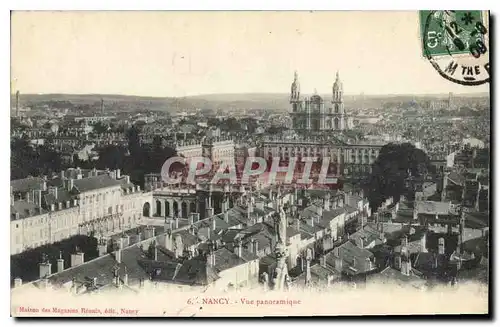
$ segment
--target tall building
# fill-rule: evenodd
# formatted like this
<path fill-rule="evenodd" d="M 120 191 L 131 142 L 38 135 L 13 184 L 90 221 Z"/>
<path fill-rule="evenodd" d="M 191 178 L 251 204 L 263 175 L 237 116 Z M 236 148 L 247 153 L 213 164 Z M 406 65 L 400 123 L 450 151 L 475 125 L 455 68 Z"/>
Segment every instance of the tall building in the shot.
<path fill-rule="evenodd" d="M 330 130 L 341 131 L 349 128 L 348 121 L 344 106 L 343 97 L 343 85 L 337 72 L 335 81 L 332 87 L 332 97 L 330 103 L 324 101 L 321 96 L 315 94 L 310 97 L 301 97 L 300 90 L 300 84 L 297 73 L 295 71 L 294 80 L 291 86 L 291 91 L 290 98 L 292 122 L 293 129 L 300 131 L 332 131 Z"/>
<path fill-rule="evenodd" d="M 332 169 L 331 173 L 336 176 L 342 176 L 348 179 L 361 179 L 371 173 L 372 165 L 376 159 L 382 147 L 386 142 L 374 140 L 364 141 L 346 137 L 343 132 L 351 128 L 352 123 L 345 111 L 343 97 L 343 86 L 338 73 L 332 88 L 332 95 L 331 106 L 326 106 L 322 98 L 316 94 L 309 98 L 301 98 L 300 85 L 297 72 L 295 73 L 294 80 L 291 86 L 290 102 L 292 106 L 291 115 L 293 123 L 294 135 L 290 137 L 282 136 L 277 137 L 269 136 L 264 138 L 260 145 L 260 155 L 268 160 L 278 156 L 281 160 L 287 161 L 294 156 L 300 159 L 305 157 L 322 158 L 329 158 Z"/>
<path fill-rule="evenodd" d="M 101 108 L 101 115 L 104 115 L 104 101 L 101 97 L 101 103 L 100 108 L 101 106 L 100 110 Z"/>
<path fill-rule="evenodd" d="M 16 117 L 19 117 L 19 107 L 20 93 L 18 90 L 16 93 Z"/>
<path fill-rule="evenodd" d="M 30 177 L 23 179 L 11 181 L 11 256 L 43 245 L 55 243 L 79 234 L 86 235 L 93 233 L 97 236 L 107 237 L 137 227 L 142 217 L 151 215 L 152 193 L 143 191 L 131 182 L 129 176 L 121 174 L 119 169 L 112 171 L 84 170 L 79 168 L 71 169 L 61 172 L 59 176 L 46 177 Z"/>

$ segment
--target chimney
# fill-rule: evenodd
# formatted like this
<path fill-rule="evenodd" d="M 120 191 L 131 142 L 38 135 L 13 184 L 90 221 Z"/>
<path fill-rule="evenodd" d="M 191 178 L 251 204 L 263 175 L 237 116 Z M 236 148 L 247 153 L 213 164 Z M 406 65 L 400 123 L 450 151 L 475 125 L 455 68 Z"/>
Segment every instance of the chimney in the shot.
<path fill-rule="evenodd" d="M 320 219 L 321 219 L 323 215 L 323 207 L 321 206 L 319 206 L 317 211 L 319 217 L 317 218 Z"/>
<path fill-rule="evenodd" d="M 41 191 L 46 191 L 47 189 L 47 185 L 46 180 L 43 180 L 41 183 L 40 187 Z"/>
<path fill-rule="evenodd" d="M 123 284 L 127 286 L 128 284 L 128 273 L 125 269 L 125 272 L 123 276 Z"/>
<path fill-rule="evenodd" d="M 64 181 L 65 179 L 65 172 L 63 169 L 60 173 L 60 179 Z"/>
<path fill-rule="evenodd" d="M 259 242 L 258 244 L 257 240 L 254 239 L 252 242 L 253 244 L 252 248 L 253 248 L 255 256 L 256 255 L 258 255 L 259 249 Z"/>
<path fill-rule="evenodd" d="M 427 235 L 427 231 L 424 231 L 424 232 L 421 239 L 421 250 L 419 251 L 423 252 L 427 252 L 427 247 L 426 243 Z"/>
<path fill-rule="evenodd" d="M 208 218 L 214 216 L 214 209 L 210 204 L 208 208 L 207 206 L 206 213 L 206 218 Z"/>
<path fill-rule="evenodd" d="M 306 274 L 305 281 L 306 285 L 310 284 L 311 280 L 311 276 L 310 261 L 312 260 L 308 259 L 306 261 Z"/>
<path fill-rule="evenodd" d="M 22 286 L 22 279 L 18 277 L 14 279 L 14 287 L 17 288 Z"/>
<path fill-rule="evenodd" d="M 321 267 L 326 267 L 326 256 L 324 255 L 320 257 L 320 263 Z"/>
<path fill-rule="evenodd" d="M 98 252 L 98 256 L 102 256 L 106 254 L 107 254 L 107 244 L 104 242 L 102 241 L 98 243 L 97 248 Z"/>
<path fill-rule="evenodd" d="M 154 261 L 158 261 L 158 249 L 156 245 L 154 247 Z"/>
<path fill-rule="evenodd" d="M 358 237 L 358 246 L 360 249 L 364 249 L 365 247 L 365 242 L 364 237 L 360 237 L 359 239 Z"/>
<path fill-rule="evenodd" d="M 52 187 L 51 189 L 51 193 L 52 193 L 55 199 L 58 199 L 58 188 L 56 187 Z"/>
<path fill-rule="evenodd" d="M 324 198 L 324 210 L 330 210 L 330 195 L 328 194 L 326 194 Z"/>
<path fill-rule="evenodd" d="M 402 260 L 401 255 L 397 255 L 395 258 L 395 268 L 398 269 L 402 269 Z"/>
<path fill-rule="evenodd" d="M 332 283 L 334 278 L 333 275 L 329 274 L 328 273 L 327 280 L 327 287 L 330 287 Z"/>
<path fill-rule="evenodd" d="M 449 172 L 445 172 L 443 178 L 443 182 L 441 194 L 441 202 L 445 202 L 446 197 L 447 193 L 446 192 L 448 177 Z"/>
<path fill-rule="evenodd" d="M 241 242 L 242 241 L 238 240 L 235 245 L 234 249 L 234 253 L 239 257 L 243 256 L 242 255 L 242 247 Z"/>
<path fill-rule="evenodd" d="M 401 273 L 404 275 L 409 276 L 411 271 L 411 264 L 410 260 L 406 260 L 401 263 Z"/>
<path fill-rule="evenodd" d="M 175 229 L 178 229 L 179 227 L 179 219 L 177 218 L 174 219 L 175 223 Z"/>
<path fill-rule="evenodd" d="M 228 210 L 224 212 L 224 221 L 227 223 L 229 223 L 229 210 Z"/>
<path fill-rule="evenodd" d="M 84 253 L 82 252 L 78 252 L 74 254 L 71 254 L 71 267 L 74 267 L 80 265 L 84 263 Z"/>
<path fill-rule="evenodd" d="M 42 190 L 36 190 L 34 194 L 34 200 L 33 198 L 34 203 L 38 205 L 38 207 L 41 207 L 42 199 Z"/>
<path fill-rule="evenodd" d="M 209 266 L 214 267 L 215 265 L 215 255 L 213 250 L 210 250 L 209 254 L 207 258 Z"/>
<path fill-rule="evenodd" d="M 39 264 L 39 278 L 41 279 L 51 275 L 51 263 L 49 262 L 42 262 L 40 263 Z"/>
<path fill-rule="evenodd" d="M 68 184 L 67 188 L 69 192 L 70 191 L 73 189 L 74 185 L 74 180 L 75 179 L 71 178 L 67 181 L 67 186 Z"/>
<path fill-rule="evenodd" d="M 120 169 L 116 169 L 116 179 L 120 179 L 121 177 L 121 170 Z"/>
<path fill-rule="evenodd" d="M 169 229 L 167 229 L 167 231 L 165 235 L 165 247 L 167 250 L 171 250 L 173 249 L 172 236 L 172 231 Z"/>
<path fill-rule="evenodd" d="M 249 252 L 252 253 L 254 253 L 254 241 L 252 238 L 248 244 L 249 248 Z"/>
<path fill-rule="evenodd" d="M 211 230 L 212 232 L 216 230 L 217 219 L 218 218 L 214 217 L 211 222 L 212 222 L 211 226 Z"/>
<path fill-rule="evenodd" d="M 60 255 L 58 259 L 57 260 L 57 273 L 60 273 L 64 271 L 64 259 L 62 258 L 62 254 L 60 251 Z"/>
<path fill-rule="evenodd" d="M 440 237 L 442 238 L 439 238 L 438 243 L 438 254 L 443 255 L 445 254 L 445 242 L 444 238 Z"/>
<path fill-rule="evenodd" d="M 115 252 L 115 260 L 118 262 L 116 263 L 121 263 L 121 248 L 118 248 Z"/>
<path fill-rule="evenodd" d="M 310 223 L 311 227 L 314 227 L 314 222 L 315 218 L 316 217 L 312 216 L 310 218 Z"/>

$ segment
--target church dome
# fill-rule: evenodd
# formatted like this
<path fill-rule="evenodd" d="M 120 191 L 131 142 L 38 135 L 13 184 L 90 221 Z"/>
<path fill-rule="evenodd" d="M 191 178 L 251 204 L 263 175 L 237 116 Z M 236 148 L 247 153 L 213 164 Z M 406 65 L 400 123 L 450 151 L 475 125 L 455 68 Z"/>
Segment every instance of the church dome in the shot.
<path fill-rule="evenodd" d="M 315 103 L 319 103 L 323 102 L 323 99 L 318 95 L 316 94 L 312 96 L 311 95 L 310 102 Z"/>

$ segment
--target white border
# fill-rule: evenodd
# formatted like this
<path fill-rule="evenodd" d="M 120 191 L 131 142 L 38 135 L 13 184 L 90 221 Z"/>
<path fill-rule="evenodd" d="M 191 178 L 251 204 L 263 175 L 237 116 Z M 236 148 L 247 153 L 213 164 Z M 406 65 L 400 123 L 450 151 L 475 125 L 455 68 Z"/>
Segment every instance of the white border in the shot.
<path fill-rule="evenodd" d="M 46 0 L 42 2 L 33 0 L 6 0 L 0 4 L 2 8 L 1 15 L 2 28 L 0 28 L 0 34 L 2 42 L 2 50 L 5 58 L 1 67 L 2 79 L 2 99 L 1 103 L 6 116 L 0 120 L 0 130 L 5 134 L 0 140 L 2 149 L 7 150 L 10 157 L 9 135 L 10 98 L 8 90 L 10 86 L 10 10 L 407 10 L 430 9 L 449 9 L 444 2 L 438 2 L 434 0 L 423 0 L 416 2 L 389 0 L 367 1 L 353 0 L 338 2 L 327 0 L 306 1 L 288 0 L 260 0 L 246 1 L 228 0 L 222 1 L 213 0 L 209 1 L 203 0 L 136 1 L 124 0 L 95 1 L 87 0 Z M 492 15 L 499 14 L 500 1 L 493 1 L 477 0 L 473 1 L 455 0 L 452 4 L 453 9 L 471 8 L 472 9 L 491 10 Z M 5 168 L 1 170 L 0 181 L 3 204 L 2 208 L 9 208 L 9 193 L 8 189 L 10 164 L 6 157 L 3 162 Z M 9 273 L 8 269 L 1 269 L 2 293 L 4 307 L 6 312 L 10 301 L 10 290 L 7 282 Z M 2 248 L 5 263 L 9 262 L 9 231 L 6 221 L 4 227 L 0 229 L 4 243 Z M 440 325 L 447 322 L 441 321 L 434 322 L 429 321 L 421 323 Z M 260 324 L 275 324 L 284 322 L 272 321 L 260 322 Z M 492 203 L 500 203 L 500 196 L 496 194 Z M 177 324 L 183 323 L 174 320 L 160 323 Z M 492 260 L 500 262 L 498 258 L 499 254 L 495 251 L 496 256 Z M 347 322 L 333 321 L 337 325 L 343 325 Z M 497 135 L 494 135 L 494 147 L 498 142 Z M 495 89 L 490 91 L 498 93 L 498 85 L 495 85 Z M 5 212 L 3 219 L 7 220 L 9 213 Z M 4 312 L 3 318 L 9 317 L 10 313 Z M 9 319 L 8 325 L 15 323 L 13 319 Z M 214 323 L 209 321 L 202 321 L 203 324 Z M 122 322 L 114 320 L 114 325 Z M 498 49 L 493 55 L 497 58 Z M 44 325 L 51 321 L 42 321 Z M 367 320 L 365 323 L 374 323 Z M 494 149 L 496 154 L 499 149 Z M 499 114 L 495 114 L 496 120 Z M 497 177 L 494 184 L 498 182 Z M 499 225 L 498 221 L 495 226 Z"/>

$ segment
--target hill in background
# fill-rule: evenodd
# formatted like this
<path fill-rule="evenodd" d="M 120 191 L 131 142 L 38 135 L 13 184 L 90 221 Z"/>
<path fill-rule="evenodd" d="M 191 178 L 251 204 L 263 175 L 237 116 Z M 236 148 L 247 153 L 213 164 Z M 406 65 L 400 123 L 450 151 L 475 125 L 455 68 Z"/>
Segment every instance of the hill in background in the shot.
<path fill-rule="evenodd" d="M 143 109 L 167 111 L 171 112 L 179 110 L 198 108 L 215 110 L 219 109 L 228 110 L 258 109 L 279 110 L 289 110 L 289 95 L 284 93 L 248 93 L 246 94 L 213 94 L 189 96 L 176 98 L 172 97 L 154 97 L 119 95 L 83 94 L 21 94 L 21 106 L 41 105 L 53 102 L 69 102 L 75 106 L 97 106 L 103 98 L 106 107 L 124 106 L 132 110 L 139 110 Z M 436 95 L 345 95 L 344 99 L 346 108 L 376 108 L 381 106 L 383 102 L 409 102 L 415 100 L 447 99 L 448 94 L 439 94 Z M 464 98 L 469 100 L 475 98 L 484 100 L 489 98 L 489 93 L 478 93 L 476 94 L 453 94 L 454 99 Z M 330 102 L 331 94 L 321 94 L 326 103 Z M 12 108 L 16 96 L 12 95 Z"/>

